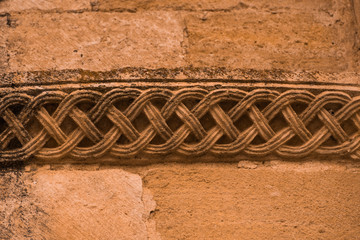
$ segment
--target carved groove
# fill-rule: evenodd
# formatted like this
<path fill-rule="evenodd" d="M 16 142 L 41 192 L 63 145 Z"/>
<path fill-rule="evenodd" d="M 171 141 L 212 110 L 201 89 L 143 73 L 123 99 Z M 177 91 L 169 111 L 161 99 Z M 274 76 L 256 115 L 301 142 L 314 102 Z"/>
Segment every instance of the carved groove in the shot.
<path fill-rule="evenodd" d="M 2 98 L 0 104 L 0 162 L 24 160 L 32 156 L 47 160 L 69 157 L 77 159 L 97 158 L 109 153 L 112 157 L 129 158 L 140 154 L 163 155 L 172 153 L 190 156 L 197 156 L 205 154 L 213 154 L 218 156 L 244 154 L 251 156 L 261 156 L 272 154 L 287 158 L 304 157 L 314 153 L 320 155 L 342 155 L 356 159 L 360 159 L 360 96 L 354 97 L 340 91 L 327 91 L 316 95 L 306 90 L 291 90 L 280 92 L 274 90 L 260 89 L 247 92 L 236 88 L 209 90 L 200 87 L 177 90 L 154 88 L 143 90 L 135 88 L 116 88 L 104 93 L 91 90 L 78 90 L 68 93 L 61 91 L 47 91 L 35 96 L 24 93 L 10 93 Z M 301 111 L 293 107 L 300 104 L 305 106 Z M 49 111 L 49 104 L 53 106 L 53 111 Z M 142 127 L 136 122 L 143 122 Z M 250 120 L 251 124 L 245 125 Z"/>

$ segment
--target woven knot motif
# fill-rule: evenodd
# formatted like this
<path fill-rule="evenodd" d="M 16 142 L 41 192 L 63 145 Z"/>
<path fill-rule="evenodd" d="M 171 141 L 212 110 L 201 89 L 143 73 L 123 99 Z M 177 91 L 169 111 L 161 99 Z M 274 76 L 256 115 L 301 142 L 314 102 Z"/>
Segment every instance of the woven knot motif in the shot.
<path fill-rule="evenodd" d="M 283 92 L 261 89 L 247 92 L 234 88 L 219 89 L 211 91 L 201 88 L 174 90 L 155 88 L 145 90 L 130 88 L 118 88 L 104 93 L 90 90 L 79 90 L 68 93 L 60 91 L 50 91 L 34 96 L 23 93 L 11 93 L 1 98 L 0 106 L 0 161 L 24 160 L 32 156 L 47 160 L 66 157 L 79 158 L 96 158 L 108 154 L 114 157 L 127 158 L 140 154 L 161 155 L 173 153 L 190 156 L 196 156 L 204 154 L 213 154 L 218 156 L 244 154 L 252 156 L 260 156 L 272 154 L 287 158 L 302 157 L 312 154 L 325 155 L 346 155 L 356 159 L 360 158 L 360 97 L 351 97 L 345 93 L 337 91 L 325 92 L 315 95 L 305 90 L 291 90 Z"/>

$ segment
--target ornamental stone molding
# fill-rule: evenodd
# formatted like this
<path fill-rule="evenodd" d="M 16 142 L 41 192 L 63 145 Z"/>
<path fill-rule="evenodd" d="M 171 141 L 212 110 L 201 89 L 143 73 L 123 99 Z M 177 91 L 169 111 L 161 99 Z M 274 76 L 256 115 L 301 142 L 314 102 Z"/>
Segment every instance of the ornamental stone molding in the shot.
<path fill-rule="evenodd" d="M 360 89 L 357 76 L 338 76 L 315 73 L 293 73 L 270 71 L 256 71 L 213 69 L 176 69 L 170 70 L 122 69 L 104 73 L 81 71 L 73 71 L 18 73 L 6 74 L 2 76 L 0 110 L 0 162 L 21 161 L 32 159 L 47 161 L 60 161 L 64 159 L 79 161 L 90 159 L 97 161 L 107 157 L 117 161 L 142 161 L 142 159 L 162 159 L 168 156 L 176 156 L 180 161 L 205 156 L 210 156 L 220 160 L 242 156 L 258 158 L 265 156 L 274 156 L 290 160 L 310 157 L 327 158 L 337 156 L 353 159 L 360 159 Z M 343 78 L 341 85 L 331 79 Z"/>

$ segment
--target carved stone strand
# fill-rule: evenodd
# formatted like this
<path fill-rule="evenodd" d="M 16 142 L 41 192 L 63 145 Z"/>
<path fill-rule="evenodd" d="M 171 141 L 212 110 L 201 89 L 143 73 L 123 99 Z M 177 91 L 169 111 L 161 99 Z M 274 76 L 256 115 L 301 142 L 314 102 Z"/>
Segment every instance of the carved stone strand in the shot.
<path fill-rule="evenodd" d="M 351 97 L 342 91 L 328 91 L 315 95 L 307 90 L 290 90 L 283 92 L 265 89 L 259 89 L 247 92 L 236 88 L 209 90 L 199 87 L 174 90 L 159 88 L 152 88 L 144 90 L 133 88 L 116 88 L 104 93 L 91 90 L 76 90 L 70 93 L 59 91 L 46 91 L 34 96 L 24 93 L 10 93 L 0 99 L 0 117 L 2 121 L 0 136 L 0 162 L 28 159 L 31 155 L 46 160 L 68 157 L 79 159 L 100 157 L 107 153 L 114 157 L 127 158 L 143 153 L 151 155 L 161 155 L 173 153 L 190 156 L 197 156 L 205 154 L 224 155 L 245 154 L 251 156 L 260 156 L 272 154 L 288 158 L 304 157 L 314 153 L 321 155 L 344 155 L 356 159 L 360 159 L 360 97 Z M 272 128 L 270 122 L 277 119 L 281 114 L 287 125 L 277 132 Z M 209 113 L 216 124 L 209 129 L 205 129 L 200 119 Z M 96 126 L 104 117 L 108 118 L 112 125 L 106 133 L 102 131 Z M 71 117 L 74 130 L 66 134 L 61 126 L 66 117 Z M 253 124 L 241 131 L 237 125 L 242 124 L 241 120 L 244 115 L 248 116 Z M 142 121 L 145 115 L 149 123 L 142 131 L 138 130 L 133 123 L 137 120 Z M 341 125 L 350 119 L 355 127 L 351 134 L 346 133 Z M 182 124 L 173 131 L 169 124 L 174 113 Z M 321 122 L 322 126 L 312 133 L 309 128 L 316 116 Z M 133 101 L 123 110 L 118 109 L 115 103 L 124 101 L 125 98 Z M 30 133 L 31 122 L 36 119 L 42 126 L 34 133 Z M 306 109 L 297 114 L 291 105 L 300 103 L 306 105 Z M 225 111 L 221 106 L 221 102 L 231 101 L 235 103 L 230 110 Z M 85 147 L 78 146 L 85 137 L 93 144 Z M 296 136 L 302 142 L 294 146 L 287 143 Z M 342 106 L 333 113 L 325 108 L 329 105 Z M 45 148 L 46 143 L 52 138 L 58 146 Z M 10 142 L 16 138 L 22 147 L 12 148 Z M 56 110 L 51 113 L 45 107 L 49 104 L 55 104 Z M 85 103 L 92 106 L 87 112 L 78 106 Z M 325 144 L 329 138 L 335 139 L 337 144 L 329 146 Z M 257 135 L 263 139 L 264 143 L 252 144 Z M 197 141 L 191 143 L 185 143 L 191 133 Z M 157 135 L 164 141 L 158 144 L 151 143 Z M 161 100 L 166 103 L 161 107 L 156 107 L 155 100 Z M 230 143 L 218 143 L 223 136 L 229 139 Z M 258 103 L 269 102 L 265 108 L 259 109 Z M 126 138 L 128 143 L 118 143 L 120 137 Z M 193 105 L 185 104 L 190 99 Z M 15 108 L 22 110 L 14 113 Z"/>

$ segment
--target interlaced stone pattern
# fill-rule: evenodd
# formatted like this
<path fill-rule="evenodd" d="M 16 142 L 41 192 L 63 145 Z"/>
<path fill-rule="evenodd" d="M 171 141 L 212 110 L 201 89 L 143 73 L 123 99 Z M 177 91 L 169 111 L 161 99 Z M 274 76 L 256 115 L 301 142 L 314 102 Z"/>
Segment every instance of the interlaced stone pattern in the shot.
<path fill-rule="evenodd" d="M 129 158 L 142 154 L 156 156 L 175 154 L 194 156 L 209 154 L 220 156 L 244 154 L 250 156 L 261 156 L 272 154 L 287 158 L 302 158 L 311 154 L 324 155 L 344 155 L 356 159 L 360 159 L 360 96 L 353 97 L 341 91 L 326 91 L 315 94 L 307 90 L 287 90 L 282 92 L 266 89 L 247 91 L 235 88 L 224 88 L 209 90 L 199 87 L 187 88 L 175 90 L 155 87 L 146 89 L 130 88 L 116 88 L 103 92 L 93 90 L 55 91 L 45 91 L 34 96 L 27 93 L 10 93 L 0 98 L 0 162 L 25 160 L 32 156 L 40 159 L 51 160 L 67 157 L 76 159 L 97 158 L 106 154 L 116 158 Z M 286 123 L 280 130 L 274 130 L 270 124 L 282 115 Z M 201 119 L 205 114 L 210 114 L 215 124 L 209 128 L 205 128 Z M 72 118 L 72 131 L 66 132 L 63 128 L 64 118 Z M 105 116 L 111 123 L 106 131 L 99 129 L 98 125 Z M 242 118 L 246 115 L 251 121 L 251 125 L 241 130 Z M 140 130 L 136 128 L 134 121 L 141 121 L 147 117 L 145 128 Z M 322 123 L 315 131 L 309 130 L 315 117 Z M 115 104 L 126 100 L 131 100 L 125 109 L 119 109 Z M 302 104 L 306 107 L 300 112 L 293 110 L 294 104 Z M 228 101 L 233 103 L 229 109 L 224 109 L 220 103 Z M 169 121 L 180 121 L 179 127 L 171 129 Z M 86 137 L 91 144 L 84 146 L 78 146 Z M 264 141 L 256 145 L 252 142 L 258 136 Z M 352 131 L 347 131 L 344 125 L 351 121 Z M 79 107 L 82 104 L 89 104 L 90 108 L 86 111 Z M 55 110 L 50 112 L 47 108 L 47 104 L 54 104 Z M 288 143 L 295 137 L 300 140 L 296 145 Z M 153 103 L 159 99 L 165 103 L 160 107 Z M 39 127 L 30 131 L 35 120 L 39 123 Z M 154 137 L 161 138 L 161 143 L 153 143 Z M 196 139 L 191 142 L 186 141 L 190 134 Z M 338 106 L 335 111 L 329 110 L 326 106 Z M 259 107 L 259 102 L 268 102 L 264 108 Z M 325 143 L 331 138 L 336 144 L 329 145 Z M 51 138 L 57 144 L 46 146 Z M 229 140 L 225 143 L 218 141 L 223 137 Z M 15 140 L 20 144 L 14 146 L 11 142 Z M 192 100 L 191 107 L 186 101 Z M 118 141 L 125 137 L 125 142 Z"/>

